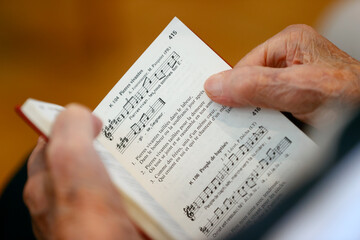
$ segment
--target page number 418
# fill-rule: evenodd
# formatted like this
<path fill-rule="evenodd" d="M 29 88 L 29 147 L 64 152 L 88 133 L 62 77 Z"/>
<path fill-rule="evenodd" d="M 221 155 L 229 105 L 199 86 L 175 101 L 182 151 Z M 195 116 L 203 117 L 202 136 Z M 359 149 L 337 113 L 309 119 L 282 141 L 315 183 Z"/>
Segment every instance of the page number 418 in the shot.
<path fill-rule="evenodd" d="M 172 39 L 177 35 L 177 31 L 173 30 L 169 35 L 169 39 L 171 40 Z"/>

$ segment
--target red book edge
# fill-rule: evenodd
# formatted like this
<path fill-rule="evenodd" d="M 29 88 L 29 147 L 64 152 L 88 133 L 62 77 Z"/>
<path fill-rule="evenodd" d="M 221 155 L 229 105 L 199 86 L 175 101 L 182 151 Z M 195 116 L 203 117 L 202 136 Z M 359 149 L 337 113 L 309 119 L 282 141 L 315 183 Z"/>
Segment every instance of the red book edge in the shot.
<path fill-rule="evenodd" d="M 16 105 L 15 107 L 15 111 L 18 115 L 21 119 L 22 118 L 25 123 L 29 126 L 40 136 L 47 142 L 48 142 L 49 138 L 31 121 L 21 109 L 21 107 L 20 105 Z"/>

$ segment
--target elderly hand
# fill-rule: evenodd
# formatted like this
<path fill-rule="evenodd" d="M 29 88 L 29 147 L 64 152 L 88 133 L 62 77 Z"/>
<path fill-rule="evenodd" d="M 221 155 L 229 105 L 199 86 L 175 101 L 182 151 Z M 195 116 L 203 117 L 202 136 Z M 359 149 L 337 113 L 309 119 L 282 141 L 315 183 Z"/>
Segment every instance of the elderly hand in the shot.
<path fill-rule="evenodd" d="M 339 106 L 350 106 L 357 105 L 360 101 L 360 63 L 338 48 L 307 25 L 294 25 L 289 27 L 257 47 L 243 58 L 233 69 L 214 75 L 207 80 L 204 87 L 209 97 L 220 104 L 237 107 L 242 106 L 256 106 L 275 109 L 292 113 L 295 118 L 318 127 L 323 120 L 335 119 L 338 114 Z"/>
<path fill-rule="evenodd" d="M 136 239 L 140 238 L 135 228 L 132 224 L 123 208 L 121 197 L 109 177 L 93 146 L 93 139 L 99 132 L 101 128 L 101 122 L 86 109 L 77 105 L 71 105 L 60 114 L 54 124 L 49 143 L 45 143 L 44 140 L 40 139 L 29 160 L 28 167 L 28 179 L 24 192 L 24 199 L 32 217 L 35 235 L 40 239 Z"/>

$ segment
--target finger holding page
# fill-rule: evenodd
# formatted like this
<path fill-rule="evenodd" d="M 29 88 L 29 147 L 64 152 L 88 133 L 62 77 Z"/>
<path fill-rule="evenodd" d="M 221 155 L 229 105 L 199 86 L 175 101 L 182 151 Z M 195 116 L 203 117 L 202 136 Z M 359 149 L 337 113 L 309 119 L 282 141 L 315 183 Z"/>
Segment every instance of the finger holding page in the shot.
<path fill-rule="evenodd" d="M 60 113 L 54 124 L 51 135 L 48 149 L 47 150 L 47 155 L 50 166 L 57 170 L 53 172 L 55 178 L 57 177 L 64 180 L 58 182 L 65 187 L 74 184 L 74 179 L 79 183 L 86 184 L 94 178 L 90 176 L 96 176 L 100 179 L 105 179 L 110 182 L 109 178 L 102 163 L 93 146 L 93 141 L 95 137 L 99 132 L 101 127 L 101 123 L 97 118 L 93 116 L 89 110 L 81 106 L 72 104 L 64 111 Z"/>
<path fill-rule="evenodd" d="M 284 69 L 268 68 L 256 66 L 252 67 L 247 67 L 237 68 L 217 74 L 209 78 L 205 84 L 205 90 L 212 99 L 220 104 L 237 107 L 248 106 L 256 106 L 275 109 L 282 111 L 288 111 L 294 114 L 303 114 L 312 112 L 322 103 L 323 93 L 322 85 L 316 82 L 312 82 L 308 72 L 303 70 L 304 67 L 299 66 L 292 69 Z M 320 74 L 315 68 L 311 75 L 315 77 Z M 301 79 L 309 79 L 307 82 Z"/>
<path fill-rule="evenodd" d="M 323 37 L 310 27 L 305 25 L 294 25 L 288 27 L 256 48 L 243 58 L 233 69 L 211 76 L 205 83 L 204 87 L 209 97 L 220 104 L 237 107 L 248 106 L 254 106 L 268 108 L 292 113 L 298 119 L 314 126 L 319 126 L 323 120 L 336 120 L 339 112 L 344 110 L 342 106 L 350 106 L 359 103 L 359 62 L 349 56 Z"/>

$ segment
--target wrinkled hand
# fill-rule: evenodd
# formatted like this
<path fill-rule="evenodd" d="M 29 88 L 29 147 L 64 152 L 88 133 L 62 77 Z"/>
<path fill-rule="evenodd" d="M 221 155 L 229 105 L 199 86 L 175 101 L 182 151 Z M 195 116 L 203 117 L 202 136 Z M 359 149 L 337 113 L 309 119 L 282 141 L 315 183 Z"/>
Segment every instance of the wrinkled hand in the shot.
<path fill-rule="evenodd" d="M 58 116 L 53 128 L 49 143 L 45 143 L 41 138 L 28 161 L 28 179 L 24 192 L 24 200 L 30 211 L 32 218 L 35 235 L 40 239 L 138 239 L 139 235 L 125 213 L 119 194 L 107 174 L 103 165 L 93 147 L 93 139 L 99 132 L 101 128 L 101 122 L 86 109 L 77 105 L 71 105 Z"/>
<path fill-rule="evenodd" d="M 250 52 L 231 70 L 215 74 L 207 80 L 204 87 L 209 97 L 220 104 L 231 106 L 255 106 L 274 109 L 292 113 L 295 118 L 318 127 L 322 121 L 334 120 L 339 113 L 339 105 L 348 107 L 360 104 L 360 63 L 338 48 L 307 25 L 294 25 L 288 27 Z"/>

